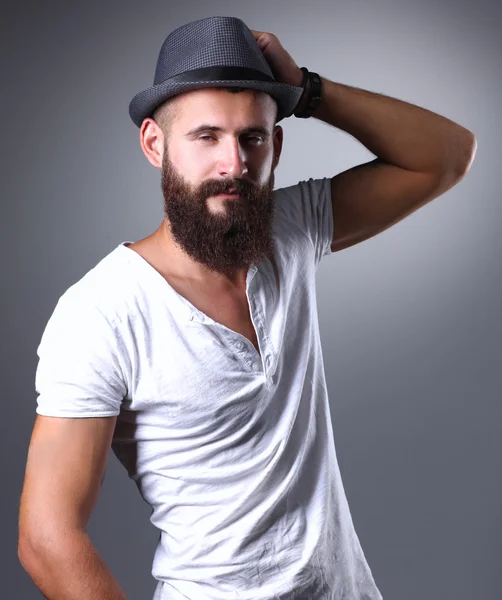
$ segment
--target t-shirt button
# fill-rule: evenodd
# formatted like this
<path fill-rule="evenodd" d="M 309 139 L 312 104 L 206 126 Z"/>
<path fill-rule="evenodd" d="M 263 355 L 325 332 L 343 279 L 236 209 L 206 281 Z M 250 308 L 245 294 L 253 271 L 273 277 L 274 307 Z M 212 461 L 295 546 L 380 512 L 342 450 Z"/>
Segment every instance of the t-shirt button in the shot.
<path fill-rule="evenodd" d="M 243 348 L 244 347 L 244 343 L 242 341 L 238 341 L 236 344 L 236 346 L 239 350 Z"/>
<path fill-rule="evenodd" d="M 253 370 L 258 371 L 260 367 L 259 363 L 258 362 L 254 362 L 252 366 Z"/>

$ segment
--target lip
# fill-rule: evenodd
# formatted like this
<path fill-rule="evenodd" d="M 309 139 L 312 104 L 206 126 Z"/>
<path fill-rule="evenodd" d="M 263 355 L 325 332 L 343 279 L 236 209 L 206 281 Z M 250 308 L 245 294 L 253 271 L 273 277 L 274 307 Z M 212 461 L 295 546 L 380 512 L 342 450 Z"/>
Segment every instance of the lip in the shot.
<path fill-rule="evenodd" d="M 240 194 L 236 193 L 221 193 L 216 196 L 227 198 L 240 198 Z"/>

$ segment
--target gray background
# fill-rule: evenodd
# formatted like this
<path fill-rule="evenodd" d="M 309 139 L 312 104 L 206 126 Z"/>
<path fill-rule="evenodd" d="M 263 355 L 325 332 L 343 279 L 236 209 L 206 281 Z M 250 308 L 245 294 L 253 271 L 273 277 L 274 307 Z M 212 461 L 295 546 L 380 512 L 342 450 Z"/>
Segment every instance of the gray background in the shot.
<path fill-rule="evenodd" d="M 28 600 L 42 597 L 17 560 L 18 505 L 36 403 L 34 378 L 37 362 L 36 349 L 46 323 L 60 295 L 121 241 L 140 239 L 157 227 L 163 215 L 159 170 L 152 168 L 142 153 L 126 108 L 134 93 L 151 85 L 159 47 L 172 29 L 188 21 L 212 15 L 239 16 L 253 29 L 275 33 L 300 66 L 306 66 L 329 79 L 402 99 L 442 114 L 475 132 L 478 142 L 476 159 L 467 177 L 451 190 L 380 235 L 322 260 L 318 273 L 319 314 L 338 459 L 357 532 L 384 600 L 500 599 L 502 595 L 502 490 L 500 306 L 502 301 L 500 172 L 502 19 L 500 5 L 484 0 L 473 2 L 419 2 L 397 0 L 334 2 L 96 2 L 83 3 L 20 2 L 2 9 L 2 128 L 4 145 L 1 180 L 2 333 L 1 506 L 0 541 L 3 598 Z M 158 535 L 149 520 L 150 510 L 112 453 L 103 488 L 88 528 L 91 538 L 131 599 L 150 600 L 155 584 L 149 572 Z M 280 187 L 311 177 L 330 176 L 375 157 L 353 137 L 314 119 L 291 119 L 284 120 L 285 145 L 275 184 Z"/>

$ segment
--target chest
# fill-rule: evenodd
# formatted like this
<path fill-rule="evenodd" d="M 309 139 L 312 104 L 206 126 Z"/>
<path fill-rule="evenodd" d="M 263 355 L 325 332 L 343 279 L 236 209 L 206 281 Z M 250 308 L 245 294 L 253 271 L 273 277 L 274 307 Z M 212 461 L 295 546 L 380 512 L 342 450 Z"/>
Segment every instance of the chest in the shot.
<path fill-rule="evenodd" d="M 169 283 L 177 292 L 190 302 L 193 306 L 216 322 L 242 335 L 251 341 L 259 355 L 260 352 L 256 331 L 251 317 L 248 300 L 245 291 L 235 292 L 216 293 L 211 290 L 198 289 L 190 285 L 184 284 L 170 279 Z"/>

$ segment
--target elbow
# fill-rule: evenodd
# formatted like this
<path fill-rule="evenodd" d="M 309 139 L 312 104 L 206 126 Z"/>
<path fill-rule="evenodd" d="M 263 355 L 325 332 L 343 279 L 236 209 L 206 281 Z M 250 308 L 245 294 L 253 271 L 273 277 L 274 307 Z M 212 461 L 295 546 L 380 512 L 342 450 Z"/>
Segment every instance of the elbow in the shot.
<path fill-rule="evenodd" d="M 464 128 L 462 135 L 462 139 L 457 141 L 455 151 L 456 157 L 454 170 L 456 176 L 459 180 L 464 178 L 469 171 L 473 163 L 477 150 L 477 140 L 475 134 Z"/>
<path fill-rule="evenodd" d="M 41 539 L 43 537 L 41 524 L 43 521 L 39 516 L 35 517 L 33 509 L 28 510 L 26 501 L 22 499 L 18 525 L 18 545 L 17 550 L 18 558 L 23 568 L 29 573 L 33 570 L 35 566 L 40 560 L 40 555 L 44 544 Z M 48 522 L 47 518 L 44 522 Z"/>
<path fill-rule="evenodd" d="M 18 539 L 18 545 L 17 552 L 19 561 L 24 570 L 29 574 L 36 570 L 36 566 L 40 559 L 35 544 L 33 544 L 30 537 L 26 535 L 20 535 Z"/>
<path fill-rule="evenodd" d="M 39 528 L 37 532 L 20 529 L 18 540 L 18 558 L 23 568 L 28 574 L 39 573 L 55 560 L 58 561 L 68 550 L 68 541 L 72 539 L 68 534 L 58 529 L 54 529 L 50 531 Z"/>

